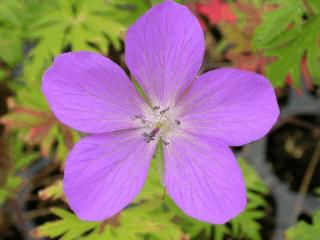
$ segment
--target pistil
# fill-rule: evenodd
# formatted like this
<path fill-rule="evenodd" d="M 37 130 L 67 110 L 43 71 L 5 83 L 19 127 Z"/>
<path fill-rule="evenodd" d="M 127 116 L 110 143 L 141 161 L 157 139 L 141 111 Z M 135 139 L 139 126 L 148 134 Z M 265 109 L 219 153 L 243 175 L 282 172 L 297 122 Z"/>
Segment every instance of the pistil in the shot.
<path fill-rule="evenodd" d="M 140 124 L 144 131 L 142 135 L 147 143 L 154 141 L 158 137 L 162 139 L 164 144 L 167 145 L 169 144 L 168 135 L 173 132 L 177 127 L 181 125 L 181 122 L 175 118 L 175 114 L 170 107 L 166 107 L 162 108 L 159 106 L 155 106 L 151 109 L 147 109 L 144 114 L 140 114 L 133 116 L 133 120 Z"/>

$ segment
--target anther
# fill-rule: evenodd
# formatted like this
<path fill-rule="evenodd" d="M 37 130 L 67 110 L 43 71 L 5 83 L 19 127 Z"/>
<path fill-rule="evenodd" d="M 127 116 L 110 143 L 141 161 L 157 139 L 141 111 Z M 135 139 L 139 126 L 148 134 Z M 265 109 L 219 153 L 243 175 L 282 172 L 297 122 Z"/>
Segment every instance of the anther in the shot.
<path fill-rule="evenodd" d="M 160 106 L 155 106 L 154 105 L 153 110 L 159 110 L 160 108 Z"/>
<path fill-rule="evenodd" d="M 181 122 L 180 121 L 176 119 L 175 122 L 179 127 L 181 124 Z"/>
<path fill-rule="evenodd" d="M 149 133 L 143 133 L 142 136 L 144 136 L 147 143 L 149 143 L 154 140 L 154 138 L 156 135 L 160 130 L 160 128 L 156 128 L 154 129 Z"/>
<path fill-rule="evenodd" d="M 142 117 L 142 115 L 140 113 L 139 115 L 135 115 L 131 118 L 134 120 L 137 119 L 141 119 Z"/>
<path fill-rule="evenodd" d="M 161 115 L 168 111 L 169 109 L 169 107 L 166 107 L 166 108 L 160 111 L 160 113 Z"/>
<path fill-rule="evenodd" d="M 169 145 L 169 142 L 167 142 L 163 140 L 164 145 L 167 145 L 165 146 Z"/>
<path fill-rule="evenodd" d="M 142 134 L 142 135 L 145 139 L 147 143 L 149 143 L 154 140 L 154 137 L 152 135 L 145 133 Z"/>
<path fill-rule="evenodd" d="M 146 122 L 144 118 L 141 114 L 137 115 L 134 115 L 132 118 L 132 120 L 139 120 L 143 123 L 145 123 Z"/>

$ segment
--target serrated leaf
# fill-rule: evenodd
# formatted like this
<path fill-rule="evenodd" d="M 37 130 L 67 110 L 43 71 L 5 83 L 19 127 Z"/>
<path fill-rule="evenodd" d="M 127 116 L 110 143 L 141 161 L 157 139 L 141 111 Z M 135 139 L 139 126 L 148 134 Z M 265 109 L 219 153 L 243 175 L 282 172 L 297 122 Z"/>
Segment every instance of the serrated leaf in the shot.
<path fill-rule="evenodd" d="M 285 46 L 283 45 L 277 48 L 271 50 L 267 50 L 266 54 L 270 56 L 276 56 L 278 60 L 266 68 L 267 75 L 271 80 L 274 86 L 281 86 L 286 76 L 290 74 L 296 86 L 300 86 L 301 82 L 300 69 L 302 59 L 306 54 L 307 58 L 307 63 L 310 71 L 313 76 L 316 77 L 320 75 L 319 68 L 320 67 L 319 62 L 320 50 L 318 45 L 318 41 L 320 32 L 319 28 L 320 20 L 320 16 L 309 21 L 300 32 L 299 36 L 295 36 L 292 41 L 288 42 Z"/>
<path fill-rule="evenodd" d="M 225 225 L 216 225 L 218 226 L 214 226 L 214 240 L 224 240 L 226 235 L 230 232 L 229 228 Z"/>
<path fill-rule="evenodd" d="M 242 158 L 238 159 L 245 179 L 247 191 L 248 202 L 246 210 L 238 216 L 230 221 L 231 227 L 231 236 L 236 237 L 243 236 L 251 240 L 261 240 L 261 235 L 260 230 L 261 228 L 260 223 L 257 221 L 265 216 L 264 210 L 257 210 L 262 209 L 266 206 L 266 202 L 263 195 L 267 193 L 268 190 L 265 184 L 259 177 L 253 168 L 248 165 Z"/>
<path fill-rule="evenodd" d="M 64 193 L 63 194 L 63 190 L 62 181 L 60 180 L 56 182 L 55 182 L 51 185 L 39 191 L 38 194 L 41 200 L 48 200 L 48 199 L 52 200 L 56 200 L 62 198 Z"/>
<path fill-rule="evenodd" d="M 308 3 L 315 13 L 318 13 L 316 14 L 320 13 L 320 1 L 316 0 L 308 0 Z"/>
<path fill-rule="evenodd" d="M 45 236 L 53 238 L 58 237 L 63 240 L 71 240 L 76 239 L 82 236 L 86 232 L 98 227 L 100 223 L 90 222 L 84 222 L 77 218 L 75 215 L 68 211 L 60 208 L 54 208 L 50 211 L 61 219 L 56 221 L 46 223 L 37 228 L 37 229 L 34 233 L 36 237 Z"/>
<path fill-rule="evenodd" d="M 8 75 L 8 71 L 6 69 L 2 68 L 0 68 L 0 82 L 5 79 Z"/>
<path fill-rule="evenodd" d="M 52 58 L 62 52 L 64 49 L 69 48 L 73 51 L 85 50 L 99 52 L 103 54 L 107 54 L 109 44 L 112 43 L 116 48 L 120 48 L 120 33 L 126 29 L 126 26 L 116 21 L 121 13 L 121 9 L 114 9 L 113 5 L 103 0 L 83 0 L 81 1 L 72 0 L 68 1 L 51 1 L 44 7 L 42 16 L 34 22 L 29 28 L 30 33 L 29 38 L 37 42 L 30 52 L 28 60 L 26 62 L 24 71 L 29 80 L 36 80 L 40 78 L 42 72 L 50 63 Z M 108 14 L 113 8 L 113 14 Z"/>
<path fill-rule="evenodd" d="M 165 237 L 165 239 L 179 239 L 182 233 L 178 225 L 174 224 L 171 220 L 173 215 L 162 211 L 155 213 L 154 210 L 158 208 L 159 203 L 151 201 L 149 201 L 139 205 L 130 207 L 128 208 L 118 215 L 101 223 L 93 222 L 88 222 L 82 221 L 69 211 L 58 208 L 53 209 L 52 212 L 60 218 L 60 220 L 46 223 L 37 228 L 34 232 L 35 237 L 49 237 L 53 238 L 58 237 L 63 240 L 84 239 L 102 239 L 102 237 L 108 236 L 108 239 L 123 239 L 142 240 L 147 235 L 154 237 L 159 236 Z M 164 238 L 155 238 L 159 240 Z"/>
<path fill-rule="evenodd" d="M 79 139 L 79 133 L 76 132 L 59 122 L 50 111 L 43 95 L 40 90 L 40 84 L 37 82 L 28 82 L 28 85 L 20 86 L 16 88 L 17 94 L 15 101 L 11 101 L 10 112 L 0 118 L 0 122 L 4 124 L 10 130 L 18 129 L 20 138 L 28 145 L 32 146 L 38 144 L 40 145 L 40 149 L 43 156 L 48 157 L 50 153 L 54 151 L 58 160 L 64 160 L 68 152 L 76 141 Z"/>
<path fill-rule="evenodd" d="M 24 7 L 24 4 L 14 0 L 12 1 L 1 1 L 0 6 L 0 60 L 3 61 L 9 65 L 12 66 L 18 62 L 22 57 L 22 29 L 23 23 L 20 18 L 22 14 L 20 9 Z"/>
<path fill-rule="evenodd" d="M 84 222 L 78 219 L 75 215 L 64 209 L 53 209 L 54 214 L 61 218 L 60 220 L 46 223 L 36 229 L 34 233 L 38 237 L 59 237 L 66 240 L 77 239 L 93 240 L 98 239 L 104 239 L 106 236 L 108 240 L 119 239 L 142 240 L 147 236 L 151 239 L 173 239 L 171 240 L 179 239 L 183 234 L 180 226 L 173 221 L 175 212 L 166 211 L 163 207 L 163 189 L 157 172 L 155 159 L 153 159 L 153 166 L 149 173 L 147 182 L 142 192 L 135 200 L 132 206 L 128 207 L 116 216 L 101 223 L 96 223 Z M 63 186 L 59 183 L 40 192 L 40 195 L 48 197 L 53 196 L 60 195 Z"/>
<path fill-rule="evenodd" d="M 6 200 L 15 196 L 17 188 L 21 186 L 22 182 L 22 178 L 18 176 L 16 176 L 14 171 L 12 170 L 11 170 L 6 177 L 6 181 L 4 185 L 2 186 L 0 186 L 0 204 L 1 204 L 6 201 Z"/>
<path fill-rule="evenodd" d="M 20 36 L 20 35 L 10 29 L 6 30 L 7 29 L 0 29 L 0 60 L 6 63 L 11 66 L 15 65 L 17 63 L 21 60 L 22 56 L 22 49 L 23 51 L 22 44 L 22 40 Z"/>
<path fill-rule="evenodd" d="M 319 238 L 320 228 L 320 209 L 318 209 L 314 214 L 312 218 L 312 224 L 309 224 L 303 221 L 300 221 L 295 225 L 287 230 L 286 235 L 286 239 L 291 240 L 312 240 L 317 239 Z"/>
<path fill-rule="evenodd" d="M 238 216 L 230 221 L 231 229 L 224 225 L 214 226 L 214 232 L 215 240 L 223 239 L 226 235 L 236 237 L 243 236 L 251 240 L 261 240 L 260 231 L 261 227 L 258 220 L 264 217 L 266 213 L 262 209 L 266 206 L 266 202 L 264 196 L 268 191 L 267 187 L 257 174 L 254 169 L 247 164 L 243 159 L 239 159 L 239 162 L 242 169 L 246 184 L 248 195 L 248 204 L 246 210 Z M 144 194 L 149 197 L 162 198 L 164 206 L 169 209 L 171 213 L 178 217 L 177 222 L 188 235 L 192 237 L 197 237 L 200 233 L 210 237 L 212 229 L 212 225 L 198 221 L 184 214 L 174 203 L 169 196 L 161 196 L 163 189 L 159 181 L 159 175 L 157 174 L 155 162 L 152 164 L 145 190 L 152 192 L 149 196 L 148 192 L 140 194 L 139 199 L 143 199 Z M 154 180 L 149 182 L 150 179 Z"/>
<path fill-rule="evenodd" d="M 274 10 L 266 13 L 263 17 L 263 21 L 261 25 L 257 27 L 253 44 L 255 48 L 268 48 L 270 42 L 271 42 L 280 35 L 284 33 L 288 28 L 290 23 L 296 24 L 300 24 L 302 14 L 304 13 L 304 9 L 301 1 L 291 0 L 286 1 L 281 1 L 281 6 Z"/>
<path fill-rule="evenodd" d="M 276 2 L 280 5 L 278 8 L 266 14 L 263 22 L 257 29 L 254 40 L 254 46 L 259 49 L 264 49 L 267 56 L 275 57 L 276 59 L 272 64 L 267 67 L 266 74 L 274 86 L 283 86 L 286 78 L 289 75 L 292 79 L 295 86 L 300 87 L 301 83 L 301 63 L 305 57 L 308 68 L 316 84 L 320 84 L 320 66 L 319 62 L 320 54 L 319 41 L 320 28 L 319 30 L 320 19 L 320 15 L 318 14 L 308 16 L 307 20 L 303 20 L 302 15 L 309 11 L 302 2 L 304 1 L 291 1 Z M 314 1 L 310 3 L 313 8 L 317 8 L 317 5 Z"/>
<path fill-rule="evenodd" d="M 8 188 L 12 188 L 12 189 L 16 188 L 22 183 L 22 179 L 20 177 L 16 176 L 10 176 L 7 181 L 7 184 Z"/>
<path fill-rule="evenodd" d="M 10 137 L 9 140 L 9 157 L 14 164 L 13 163 L 14 169 L 14 171 L 18 172 L 22 170 L 25 167 L 29 165 L 34 161 L 39 158 L 39 153 L 36 151 L 25 149 L 25 145 L 20 139 L 18 134 L 14 132 Z"/>

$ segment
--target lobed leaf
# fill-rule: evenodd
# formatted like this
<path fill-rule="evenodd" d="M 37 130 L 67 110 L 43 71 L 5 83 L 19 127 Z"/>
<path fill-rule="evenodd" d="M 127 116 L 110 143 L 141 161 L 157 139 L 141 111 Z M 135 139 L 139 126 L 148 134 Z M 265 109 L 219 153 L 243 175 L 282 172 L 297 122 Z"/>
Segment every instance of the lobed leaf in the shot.
<path fill-rule="evenodd" d="M 320 209 L 318 209 L 314 214 L 312 218 L 312 224 L 309 224 L 303 221 L 299 221 L 296 225 L 288 229 L 286 233 L 286 239 L 291 240 L 310 240 L 317 239 L 319 238 L 320 228 Z"/>
<path fill-rule="evenodd" d="M 253 42 L 256 49 L 263 49 L 266 55 L 277 59 L 272 64 L 267 67 L 266 73 L 269 78 L 276 87 L 284 85 L 284 80 L 290 75 L 295 86 L 299 87 L 301 84 L 301 61 L 305 58 L 307 62 L 307 66 L 316 84 L 320 83 L 319 59 L 320 55 L 319 36 L 320 32 L 319 28 L 320 20 L 320 16 L 318 13 L 318 3 L 311 1 L 310 3 L 314 10 L 314 13 L 309 13 L 302 1 L 288 0 L 290 1 L 271 1 L 279 4 L 276 9 L 265 14 L 263 18 L 263 23 L 257 28 Z M 306 20 L 303 19 L 304 14 L 308 14 Z"/>

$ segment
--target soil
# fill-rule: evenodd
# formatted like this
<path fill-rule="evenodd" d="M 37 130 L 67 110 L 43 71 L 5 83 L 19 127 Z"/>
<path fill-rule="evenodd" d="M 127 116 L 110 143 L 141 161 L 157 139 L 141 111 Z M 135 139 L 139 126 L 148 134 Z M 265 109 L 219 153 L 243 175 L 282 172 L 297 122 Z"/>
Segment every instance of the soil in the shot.
<path fill-rule="evenodd" d="M 314 152 L 316 145 L 320 138 L 320 117 L 313 115 L 300 115 L 286 120 L 288 121 L 284 125 L 270 134 L 267 141 L 267 160 L 271 165 L 273 170 L 278 177 L 286 183 L 288 184 L 291 190 L 297 192 L 299 189 L 309 162 Z M 320 164 L 318 164 L 316 168 L 315 173 L 312 178 L 308 191 L 310 194 L 314 194 L 315 188 L 320 186 Z"/>

